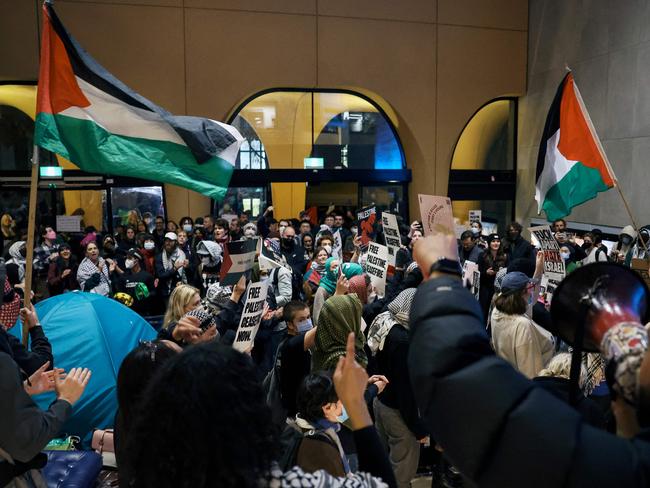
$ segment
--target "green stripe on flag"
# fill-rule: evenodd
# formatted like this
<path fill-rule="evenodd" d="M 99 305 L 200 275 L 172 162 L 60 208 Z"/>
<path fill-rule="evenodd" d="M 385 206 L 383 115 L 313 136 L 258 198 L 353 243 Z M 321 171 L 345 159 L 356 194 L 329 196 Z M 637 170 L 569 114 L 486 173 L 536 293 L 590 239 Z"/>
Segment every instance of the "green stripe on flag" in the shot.
<path fill-rule="evenodd" d="M 190 151 L 186 146 L 167 141 L 144 139 L 112 134 L 90 120 L 85 120 L 58 114 L 39 113 L 36 120 L 35 140 L 39 146 L 56 153 L 78 165 L 82 170 L 95 173 L 128 176 L 173 184 L 193 190 L 217 200 L 223 200 L 234 168 L 226 161 L 217 157 L 199 165 Z"/>
<path fill-rule="evenodd" d="M 565 217 L 570 214 L 572 208 L 596 197 L 598 193 L 609 189 L 602 179 L 600 172 L 596 169 L 587 167 L 578 161 L 563 178 L 547 191 L 542 207 L 546 214 L 548 220 L 551 221 Z"/>

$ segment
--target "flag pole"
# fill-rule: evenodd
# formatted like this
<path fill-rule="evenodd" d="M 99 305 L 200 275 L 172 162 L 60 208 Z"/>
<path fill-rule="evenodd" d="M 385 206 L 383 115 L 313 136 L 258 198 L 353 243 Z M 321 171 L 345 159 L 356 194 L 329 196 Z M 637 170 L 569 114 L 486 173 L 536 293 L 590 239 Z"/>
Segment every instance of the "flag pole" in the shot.
<path fill-rule="evenodd" d="M 620 186 L 617 178 L 610 163 L 598 136 L 588 111 L 587 110 L 577 85 L 574 80 L 573 86 L 576 98 L 585 117 L 585 119 L 596 143 L 599 152 L 603 160 L 612 179 L 614 187 L 616 188 L 623 202 L 626 211 L 631 221 L 633 227 L 639 236 L 639 228 L 635 220 L 628 202 Z M 646 243 L 641 239 L 639 239 L 647 255 L 648 252 L 648 248 Z"/>
<path fill-rule="evenodd" d="M 35 143 L 33 151 L 29 199 L 28 216 L 28 234 L 26 248 L 25 280 L 24 283 L 24 307 L 29 308 L 31 301 L 31 297 L 33 270 L 33 259 L 35 242 L 36 224 L 35 219 L 38 188 L 40 149 Z M 29 334 L 29 327 L 27 323 L 23 321 L 22 326 L 22 341 L 24 346 L 27 346 Z"/>

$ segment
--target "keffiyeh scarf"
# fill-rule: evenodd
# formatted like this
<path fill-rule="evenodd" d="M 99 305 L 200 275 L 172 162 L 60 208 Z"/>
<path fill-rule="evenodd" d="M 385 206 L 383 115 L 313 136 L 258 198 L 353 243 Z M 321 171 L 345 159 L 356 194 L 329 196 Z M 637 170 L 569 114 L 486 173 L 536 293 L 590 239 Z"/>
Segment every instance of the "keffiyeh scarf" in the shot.
<path fill-rule="evenodd" d="M 77 273 L 77 279 L 82 290 L 104 296 L 109 296 L 111 291 L 110 284 L 110 278 L 108 265 L 102 257 L 99 257 L 97 264 L 94 264 L 88 257 L 84 258 L 79 266 Z M 91 277 L 98 273 L 100 274 L 100 280 L 99 284 L 90 290 L 85 290 L 85 284 Z M 100 272 L 100 267 L 102 267 L 102 271 Z"/>
<path fill-rule="evenodd" d="M 368 332 L 368 346 L 374 355 L 379 351 L 383 350 L 385 340 L 393 326 L 398 324 L 409 330 L 409 319 L 411 306 L 416 292 L 416 288 L 408 288 L 400 293 L 388 306 L 388 310 L 378 315 L 372 323 Z"/>

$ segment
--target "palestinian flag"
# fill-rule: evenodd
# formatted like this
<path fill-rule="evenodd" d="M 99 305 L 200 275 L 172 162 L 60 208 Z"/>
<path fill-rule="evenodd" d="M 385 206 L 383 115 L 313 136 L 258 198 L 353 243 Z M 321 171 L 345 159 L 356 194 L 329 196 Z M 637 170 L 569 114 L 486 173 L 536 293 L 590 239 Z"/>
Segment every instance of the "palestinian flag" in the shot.
<path fill-rule="evenodd" d="M 549 221 L 562 218 L 571 213 L 571 209 L 597 196 L 597 194 L 613 187 L 616 183 L 616 179 L 596 133 L 572 74 L 568 73 L 560 84 L 548 114 L 540 144 L 536 175 L 536 191 L 535 198 L 538 203 L 538 213 L 544 210 Z"/>
<path fill-rule="evenodd" d="M 43 5 L 43 22 L 35 136 L 36 144 L 71 161 L 84 171 L 141 178 L 173 184 L 191 189 L 215 199 L 224 198 L 243 138 L 235 128 L 209 119 L 172 115 L 135 92 L 114 77 L 89 56 L 67 32 L 50 4 Z"/>

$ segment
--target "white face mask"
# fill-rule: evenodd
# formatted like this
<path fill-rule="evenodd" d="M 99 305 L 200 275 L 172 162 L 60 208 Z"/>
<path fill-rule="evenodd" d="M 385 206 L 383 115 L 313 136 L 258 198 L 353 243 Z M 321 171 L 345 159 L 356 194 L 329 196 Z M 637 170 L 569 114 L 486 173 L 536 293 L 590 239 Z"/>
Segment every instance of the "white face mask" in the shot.
<path fill-rule="evenodd" d="M 332 246 L 330 245 L 327 245 L 323 246 L 326 251 L 327 251 L 330 256 L 332 252 Z"/>
<path fill-rule="evenodd" d="M 201 257 L 201 263 L 204 265 L 209 265 L 210 263 L 210 257 L 208 256 L 205 256 Z"/>
<path fill-rule="evenodd" d="M 281 235 L 282 235 L 286 228 L 286 226 L 282 225 L 283 226 L 279 226 L 279 231 Z"/>
<path fill-rule="evenodd" d="M 570 252 L 563 252 L 559 254 L 561 255 L 561 257 L 565 260 L 569 259 L 570 255 Z"/>
<path fill-rule="evenodd" d="M 358 231 L 357 227 L 351 227 L 350 232 L 351 230 L 352 235 L 356 236 Z"/>
<path fill-rule="evenodd" d="M 183 226 L 183 230 L 188 233 L 192 231 L 192 225 L 190 224 L 184 224 Z"/>
<path fill-rule="evenodd" d="M 155 243 L 151 241 L 148 241 L 144 243 L 144 249 L 147 250 L 153 250 L 155 247 Z"/>
<path fill-rule="evenodd" d="M 131 259 L 126 259 L 125 261 L 125 265 L 126 269 L 131 269 L 133 268 L 135 264 L 135 260 Z"/>

